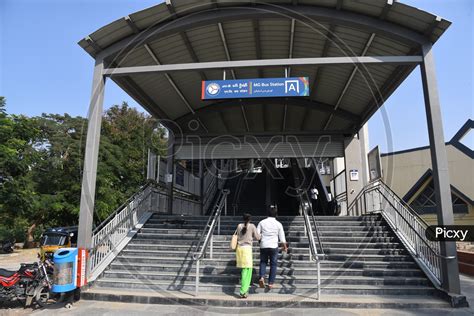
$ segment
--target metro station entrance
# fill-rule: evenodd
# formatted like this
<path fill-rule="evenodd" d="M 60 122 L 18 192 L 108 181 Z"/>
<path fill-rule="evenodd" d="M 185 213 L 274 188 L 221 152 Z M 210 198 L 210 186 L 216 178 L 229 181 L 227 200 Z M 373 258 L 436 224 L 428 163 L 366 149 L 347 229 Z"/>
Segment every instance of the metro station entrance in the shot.
<path fill-rule="evenodd" d="M 450 21 L 392 0 L 356 1 L 345 0 L 285 1 L 188 1 L 172 0 L 119 19 L 81 40 L 79 44 L 95 61 L 80 209 L 78 246 L 89 251 L 87 280 L 93 285 L 82 296 L 89 299 L 108 299 L 144 303 L 157 302 L 198 303 L 200 295 L 207 295 L 206 304 L 244 306 L 235 300 L 236 280 L 235 254 L 228 250 L 229 239 L 244 212 L 254 213 L 256 221 L 261 220 L 270 205 L 277 205 L 293 252 L 280 259 L 281 274 L 277 278 L 279 299 L 290 303 L 305 293 L 314 308 L 326 296 L 327 305 L 338 307 L 353 302 L 358 307 L 363 297 L 367 306 L 378 306 L 373 298 L 384 296 L 386 305 L 423 304 L 462 306 L 467 303 L 460 293 L 459 274 L 454 243 L 428 240 L 424 233 L 427 226 L 380 178 L 367 161 L 367 122 L 412 71 L 419 65 L 425 99 L 439 224 L 452 225 L 453 217 L 447 163 L 432 46 L 449 26 Z M 97 229 L 92 231 L 96 175 L 105 80 L 112 80 L 162 123 L 169 131 L 167 157 L 149 154 L 148 181 L 127 203 Z M 256 296 L 257 306 L 270 306 L 275 300 Z M 435 295 L 444 297 L 447 301 L 432 300 Z M 252 294 L 264 295 L 254 287 Z"/>

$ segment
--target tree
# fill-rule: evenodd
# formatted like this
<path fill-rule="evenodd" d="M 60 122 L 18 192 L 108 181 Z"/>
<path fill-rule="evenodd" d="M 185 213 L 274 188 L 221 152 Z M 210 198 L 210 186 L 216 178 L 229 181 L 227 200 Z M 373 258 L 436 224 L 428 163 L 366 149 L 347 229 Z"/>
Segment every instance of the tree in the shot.
<path fill-rule="evenodd" d="M 9 235 L 17 238 L 20 237 L 16 232 L 24 230 L 27 223 L 25 220 L 35 208 L 36 203 L 34 186 L 29 177 L 31 169 L 35 166 L 39 158 L 38 153 L 33 146 L 39 134 L 38 130 L 30 119 L 21 115 L 7 115 L 5 109 L 5 97 L 0 97 L 0 172 L 2 179 L 0 187 L 0 220 L 4 227 L 10 227 Z"/>
<path fill-rule="evenodd" d="M 148 147 L 163 155 L 166 147 L 164 139 L 165 132 L 164 128 L 159 126 L 157 120 L 130 107 L 125 102 L 118 106 L 113 106 L 106 111 L 103 118 L 101 142 L 100 146 L 97 182 L 96 207 L 95 208 L 98 221 L 102 220 L 136 191 L 140 185 L 144 183 L 146 175 L 147 157 Z"/>
<path fill-rule="evenodd" d="M 77 225 L 78 220 L 83 163 L 87 126 L 87 120 L 81 117 L 72 117 L 67 114 L 44 114 L 39 117 L 28 118 L 24 116 L 7 115 L 5 109 L 5 99 L 0 97 L 0 179 L 5 179 L 0 181 L 0 234 L 14 234 L 18 239 L 22 239 L 21 234 L 25 234 L 26 246 L 30 245 L 34 238 L 44 227 Z M 144 183 L 148 148 L 152 148 L 155 152 L 164 153 L 166 145 L 164 139 L 165 131 L 153 118 L 123 104 L 110 107 L 104 114 L 99 155 L 95 212 L 96 225 L 101 222 Z"/>

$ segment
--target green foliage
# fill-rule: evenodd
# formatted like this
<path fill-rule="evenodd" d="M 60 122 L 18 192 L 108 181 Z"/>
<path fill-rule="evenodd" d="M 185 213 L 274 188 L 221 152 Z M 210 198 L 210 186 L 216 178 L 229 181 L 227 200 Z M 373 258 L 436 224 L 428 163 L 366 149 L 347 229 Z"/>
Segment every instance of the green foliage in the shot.
<path fill-rule="evenodd" d="M 0 239 L 14 236 L 18 240 L 22 240 L 29 228 L 33 230 L 27 237 L 31 239 L 44 227 L 77 225 L 79 210 L 82 172 L 87 128 L 87 119 L 80 117 L 71 117 L 70 115 L 48 114 L 30 118 L 23 116 L 7 115 L 5 108 L 5 98 L 0 98 Z M 162 154 L 165 150 L 164 131 L 153 118 L 123 104 L 112 107 L 104 113 L 101 137 L 96 192 L 95 219 L 98 224 L 111 213 L 144 183 L 148 147 Z"/>

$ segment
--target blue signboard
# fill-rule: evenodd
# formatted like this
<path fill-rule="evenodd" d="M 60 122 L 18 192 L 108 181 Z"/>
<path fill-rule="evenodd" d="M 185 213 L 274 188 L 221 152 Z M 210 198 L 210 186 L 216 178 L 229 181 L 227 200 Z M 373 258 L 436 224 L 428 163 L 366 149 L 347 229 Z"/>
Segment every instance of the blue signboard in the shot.
<path fill-rule="evenodd" d="M 309 90 L 308 77 L 292 77 L 290 78 L 264 78 L 252 79 L 230 80 L 224 80 L 202 81 L 201 100 L 219 99 L 244 98 L 275 97 L 300 97 L 309 96 Z"/>

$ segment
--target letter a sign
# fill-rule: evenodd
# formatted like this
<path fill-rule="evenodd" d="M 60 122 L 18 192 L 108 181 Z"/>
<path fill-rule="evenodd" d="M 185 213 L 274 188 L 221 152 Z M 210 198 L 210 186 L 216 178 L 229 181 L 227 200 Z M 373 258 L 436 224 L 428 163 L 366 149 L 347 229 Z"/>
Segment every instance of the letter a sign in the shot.
<path fill-rule="evenodd" d="M 299 93 L 299 84 L 298 80 L 285 80 L 285 93 L 293 92 L 298 93 Z"/>

